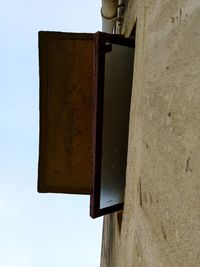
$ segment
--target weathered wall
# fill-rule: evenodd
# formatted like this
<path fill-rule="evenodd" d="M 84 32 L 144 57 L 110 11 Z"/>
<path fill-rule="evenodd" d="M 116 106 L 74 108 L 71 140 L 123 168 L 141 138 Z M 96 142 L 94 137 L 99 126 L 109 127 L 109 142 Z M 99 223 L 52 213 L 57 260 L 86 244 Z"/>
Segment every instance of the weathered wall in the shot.
<path fill-rule="evenodd" d="M 123 33 L 128 37 L 136 22 L 136 44 L 132 101 L 130 127 L 128 160 L 124 210 L 121 228 L 120 232 L 120 219 L 116 213 L 105 217 L 104 222 L 104 229 L 102 245 L 102 267 L 125 267 L 140 266 L 157 267 L 168 266 L 195 267 L 200 266 L 200 0 L 129 0 L 123 27 Z"/>

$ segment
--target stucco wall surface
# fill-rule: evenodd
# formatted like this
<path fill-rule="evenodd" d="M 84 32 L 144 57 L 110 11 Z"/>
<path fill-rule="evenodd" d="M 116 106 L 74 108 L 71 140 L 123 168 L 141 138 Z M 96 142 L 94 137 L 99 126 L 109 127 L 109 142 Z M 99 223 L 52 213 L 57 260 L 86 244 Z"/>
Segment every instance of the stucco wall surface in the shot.
<path fill-rule="evenodd" d="M 102 245 L 102 254 L 101 267 L 126 267 L 139 266 L 158 267 L 167 266 L 196 267 L 200 266 L 200 0 L 129 0 L 127 6 L 123 28 L 124 35 L 128 37 L 136 24 L 136 43 L 129 136 L 129 145 L 124 209 L 122 221 L 117 213 L 105 217 Z"/>

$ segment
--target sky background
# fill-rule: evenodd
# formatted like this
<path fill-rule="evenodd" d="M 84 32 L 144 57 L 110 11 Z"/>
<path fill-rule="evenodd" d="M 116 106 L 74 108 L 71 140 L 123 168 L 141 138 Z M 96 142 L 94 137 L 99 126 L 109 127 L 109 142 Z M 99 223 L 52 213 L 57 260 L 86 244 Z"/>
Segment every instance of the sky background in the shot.
<path fill-rule="evenodd" d="M 89 216 L 89 197 L 83 196 L 48 194 L 37 194 L 37 178 L 39 119 L 39 82 L 38 59 L 38 31 L 43 30 L 74 32 L 94 32 L 101 30 L 100 1 L 88 0 L 83 1 L 53 0 L 7 0 L 1 2 L 0 15 L 0 107 L 0 267 L 97 267 L 100 263 L 100 256 L 102 225 L 102 219 L 93 220 Z"/>

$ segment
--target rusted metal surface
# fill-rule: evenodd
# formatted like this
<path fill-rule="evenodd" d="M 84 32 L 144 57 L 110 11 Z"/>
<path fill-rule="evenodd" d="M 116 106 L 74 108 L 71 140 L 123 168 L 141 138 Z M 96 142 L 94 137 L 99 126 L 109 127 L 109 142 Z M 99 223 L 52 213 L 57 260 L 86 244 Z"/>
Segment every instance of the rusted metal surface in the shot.
<path fill-rule="evenodd" d="M 91 172 L 92 165 L 91 161 L 92 155 L 92 101 L 93 57 L 94 34 L 80 34 L 47 32 L 39 32 L 39 39 L 40 81 L 40 147 L 38 179 L 38 192 L 45 192 L 69 193 L 82 194 L 90 194 L 90 189 L 92 170 Z"/>

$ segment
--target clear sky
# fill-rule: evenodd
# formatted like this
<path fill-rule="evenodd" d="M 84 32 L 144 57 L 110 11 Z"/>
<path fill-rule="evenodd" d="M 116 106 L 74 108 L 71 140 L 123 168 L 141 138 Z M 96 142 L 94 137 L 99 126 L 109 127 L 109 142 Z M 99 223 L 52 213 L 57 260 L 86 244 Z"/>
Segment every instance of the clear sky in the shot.
<path fill-rule="evenodd" d="M 47 30 L 81 32 L 94 32 L 101 30 L 100 1 L 90 0 L 81 1 L 57 0 L 7 0 L 1 2 L 0 13 L 0 82 L 0 194 L 0 267 L 99 267 L 100 257 L 102 219 L 92 220 L 89 216 L 89 197 L 84 197 L 68 195 L 46 194 L 37 194 L 38 131 L 39 121 L 39 90 L 38 85 L 39 81 L 38 68 L 38 38 L 37 34 L 39 30 Z"/>

